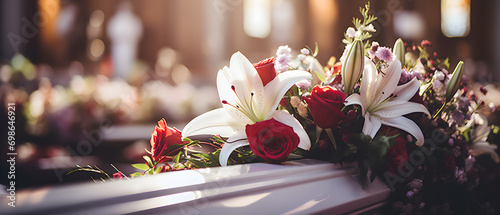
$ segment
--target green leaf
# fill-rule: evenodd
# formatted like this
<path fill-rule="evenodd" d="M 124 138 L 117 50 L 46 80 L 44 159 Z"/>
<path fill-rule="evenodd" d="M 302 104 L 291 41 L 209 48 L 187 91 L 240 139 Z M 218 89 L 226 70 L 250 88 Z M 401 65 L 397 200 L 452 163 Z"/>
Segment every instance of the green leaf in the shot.
<path fill-rule="evenodd" d="M 162 166 L 159 166 L 155 169 L 154 174 L 157 174 L 161 172 L 162 168 Z"/>
<path fill-rule="evenodd" d="M 138 177 L 144 175 L 140 172 L 135 172 L 129 175 L 132 177 Z"/>
<path fill-rule="evenodd" d="M 175 165 L 177 165 L 179 163 L 181 155 L 182 155 L 182 151 L 180 152 L 176 155 L 174 159 Z"/>
<path fill-rule="evenodd" d="M 190 162 L 198 168 L 203 168 L 207 167 L 207 164 L 203 162 L 193 159 L 188 159 L 189 163 Z"/>
<path fill-rule="evenodd" d="M 138 169 L 141 170 L 145 171 L 149 169 L 150 167 L 147 165 L 142 163 L 138 163 L 136 164 L 132 164 L 133 167 Z"/>
<path fill-rule="evenodd" d="M 319 79 L 320 79 L 322 83 L 325 83 L 326 81 L 325 77 L 320 73 L 316 71 L 315 72 L 315 73 Z"/>

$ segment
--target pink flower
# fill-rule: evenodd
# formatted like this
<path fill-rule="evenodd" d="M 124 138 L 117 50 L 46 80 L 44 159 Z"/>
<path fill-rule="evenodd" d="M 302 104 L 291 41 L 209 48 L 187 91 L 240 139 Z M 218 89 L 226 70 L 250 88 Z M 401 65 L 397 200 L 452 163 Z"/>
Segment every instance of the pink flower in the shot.
<path fill-rule="evenodd" d="M 127 177 L 121 172 L 117 172 L 113 174 L 113 179 L 121 179 Z"/>

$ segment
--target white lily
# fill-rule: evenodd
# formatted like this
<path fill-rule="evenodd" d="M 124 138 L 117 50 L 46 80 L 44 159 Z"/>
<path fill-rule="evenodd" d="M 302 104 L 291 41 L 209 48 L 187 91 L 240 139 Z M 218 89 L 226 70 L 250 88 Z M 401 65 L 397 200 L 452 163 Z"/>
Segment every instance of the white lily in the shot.
<path fill-rule="evenodd" d="M 365 58 L 365 65 L 360 90 L 360 94 L 353 94 L 346 99 L 348 105 L 359 104 L 362 108 L 362 114 L 365 119 L 364 125 L 362 131 L 365 135 L 368 135 L 373 138 L 380 128 L 382 124 L 400 129 L 405 131 L 412 135 L 417 139 L 416 144 L 420 146 L 424 144 L 424 137 L 422 132 L 415 122 L 403 116 L 408 113 L 421 112 L 430 115 L 427 109 L 421 104 L 407 101 L 412 98 L 418 90 L 420 86 L 420 82 L 415 78 L 403 85 L 397 86 L 400 79 L 402 69 L 400 61 L 396 59 L 386 68 L 379 73 L 371 59 Z"/>
<path fill-rule="evenodd" d="M 472 127 L 470 136 L 471 138 L 472 144 L 470 148 L 470 152 L 473 156 L 477 156 L 483 154 L 489 154 L 496 163 L 500 163 L 500 156 L 496 153 L 497 145 L 490 144 L 486 141 L 489 135 L 491 129 L 488 125 L 487 118 L 479 114 L 474 113 L 471 118 L 468 124 L 469 127 L 475 125 L 475 127 Z"/>
<path fill-rule="evenodd" d="M 273 118 L 282 123 L 292 127 L 295 133 L 299 136 L 300 140 L 298 147 L 307 150 L 310 148 L 310 141 L 308 136 L 301 124 L 292 116 L 284 111 L 277 110 L 280 101 L 284 94 L 298 81 L 305 79 L 311 79 L 311 74 L 304 71 L 288 71 L 280 73 L 264 86 L 260 77 L 257 71 L 248 59 L 242 53 L 238 52 L 232 55 L 230 62 L 230 67 L 225 67 L 219 70 L 217 77 L 217 84 L 219 95 L 223 108 L 219 108 L 208 112 L 197 117 L 186 125 L 182 133 L 184 137 L 191 137 L 199 135 L 220 135 L 228 138 L 221 151 L 219 161 L 222 166 L 226 166 L 230 154 L 238 147 L 249 145 L 245 131 L 245 125 L 252 124 Z"/>

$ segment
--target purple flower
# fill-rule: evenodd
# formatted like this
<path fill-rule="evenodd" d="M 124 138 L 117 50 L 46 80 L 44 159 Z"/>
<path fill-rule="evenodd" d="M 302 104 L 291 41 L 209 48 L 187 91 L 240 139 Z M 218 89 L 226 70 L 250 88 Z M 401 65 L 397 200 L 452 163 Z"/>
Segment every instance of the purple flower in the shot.
<path fill-rule="evenodd" d="M 448 141 L 448 143 L 451 147 L 452 145 L 453 147 L 454 141 L 451 137 Z"/>
<path fill-rule="evenodd" d="M 458 110 L 454 110 L 450 115 L 449 124 L 452 124 L 461 125 L 465 122 L 465 118 L 464 114 L 460 111 Z"/>
<path fill-rule="evenodd" d="M 470 103 L 470 99 L 466 97 L 462 96 L 458 98 L 458 103 L 457 101 L 458 107 L 458 109 L 463 112 L 467 112 L 469 109 Z"/>
<path fill-rule="evenodd" d="M 406 83 L 411 80 L 414 76 L 406 71 L 407 70 L 403 70 L 401 73 L 400 81 L 399 79 L 398 85 L 402 85 Z"/>
<path fill-rule="evenodd" d="M 414 192 L 412 191 L 408 191 L 406 194 L 407 197 L 410 198 L 414 195 Z"/>
<path fill-rule="evenodd" d="M 395 56 L 391 51 L 389 48 L 385 47 L 379 47 L 375 53 L 375 56 L 381 60 L 386 61 L 389 65 L 393 61 Z"/>

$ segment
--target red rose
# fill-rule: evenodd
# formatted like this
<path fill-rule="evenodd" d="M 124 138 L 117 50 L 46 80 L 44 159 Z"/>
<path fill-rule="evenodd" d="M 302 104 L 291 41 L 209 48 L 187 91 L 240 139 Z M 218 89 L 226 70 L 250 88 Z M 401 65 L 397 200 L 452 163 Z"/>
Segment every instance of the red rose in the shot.
<path fill-rule="evenodd" d="M 272 57 L 261 61 L 256 64 L 253 65 L 254 67 L 257 71 L 259 75 L 264 86 L 271 81 L 276 77 L 276 72 L 274 66 L 274 57 Z"/>
<path fill-rule="evenodd" d="M 250 147 L 254 153 L 256 155 L 268 161 L 282 161 L 286 160 L 289 154 L 298 146 L 300 139 L 297 134 L 293 130 L 293 128 L 274 119 L 270 119 L 265 121 L 260 122 L 250 125 L 246 125 L 246 133 Z"/>
<path fill-rule="evenodd" d="M 327 128 L 331 128 L 337 125 L 339 121 L 343 120 L 346 116 L 340 111 L 344 106 L 344 102 L 346 97 L 345 93 L 333 87 L 329 86 L 322 86 L 316 85 L 312 90 L 310 97 L 306 101 L 309 106 L 310 111 L 314 120 L 318 126 L 325 129 Z"/>
<path fill-rule="evenodd" d="M 170 155 L 173 151 L 168 149 L 170 145 L 179 144 L 183 144 L 181 132 L 177 129 L 168 127 L 165 119 L 161 119 L 152 134 L 150 142 L 151 146 L 151 153 L 154 161 L 161 160 L 164 156 Z"/>
<path fill-rule="evenodd" d="M 456 161 L 455 156 L 451 155 L 453 154 L 442 152 L 444 153 L 438 154 L 440 162 L 439 161 L 440 165 L 439 167 L 442 173 L 447 174 L 452 174 L 455 172 L 456 168 Z"/>
<path fill-rule="evenodd" d="M 400 170 L 401 171 L 406 172 L 404 165 L 408 162 L 408 156 L 407 151 L 406 144 L 403 137 L 399 136 L 397 137 L 396 138 L 396 144 L 390 147 L 387 153 L 386 159 L 386 163 L 389 171 L 395 174 L 398 174 Z"/>
<path fill-rule="evenodd" d="M 408 161 L 408 154 L 406 144 L 408 142 L 407 137 L 407 133 L 399 129 L 383 125 L 379 130 L 377 135 L 392 136 L 399 135 L 394 138 L 395 144 L 390 147 L 387 152 L 386 159 L 386 164 L 389 171 L 395 174 L 399 174 L 406 173 L 407 170 L 405 166 Z"/>

